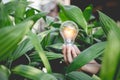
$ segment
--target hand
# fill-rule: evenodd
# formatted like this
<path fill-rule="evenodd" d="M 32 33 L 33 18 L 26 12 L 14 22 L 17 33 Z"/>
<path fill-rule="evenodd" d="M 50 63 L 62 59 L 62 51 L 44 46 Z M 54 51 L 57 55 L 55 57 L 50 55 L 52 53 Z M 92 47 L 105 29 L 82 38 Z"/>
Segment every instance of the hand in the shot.
<path fill-rule="evenodd" d="M 68 64 L 72 62 L 75 57 L 77 57 L 78 54 L 80 54 L 80 50 L 78 49 L 76 45 L 71 45 L 73 46 L 69 45 L 63 45 L 62 54 L 63 52 L 64 57 L 64 61 Z"/>
<path fill-rule="evenodd" d="M 73 46 L 69 45 L 63 45 L 62 54 L 63 52 L 64 57 L 64 61 L 68 64 L 72 62 L 75 57 L 77 57 L 78 54 L 80 54 L 80 50 L 78 49 L 76 45 L 71 45 Z M 94 60 L 91 61 L 87 64 L 83 66 L 79 69 L 78 70 L 87 72 L 92 74 L 96 74 L 99 70 L 101 65 L 99 64 Z"/>

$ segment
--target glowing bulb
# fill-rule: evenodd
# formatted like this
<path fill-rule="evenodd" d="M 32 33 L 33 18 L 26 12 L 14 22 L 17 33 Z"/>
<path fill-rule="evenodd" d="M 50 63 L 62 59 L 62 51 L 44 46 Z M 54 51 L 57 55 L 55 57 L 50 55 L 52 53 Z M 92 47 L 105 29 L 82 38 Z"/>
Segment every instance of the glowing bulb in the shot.
<path fill-rule="evenodd" d="M 60 31 L 61 34 L 64 40 L 64 43 L 67 44 L 73 44 L 76 37 L 78 33 L 78 28 L 77 24 L 71 21 L 65 21 L 65 22 L 61 24 Z"/>

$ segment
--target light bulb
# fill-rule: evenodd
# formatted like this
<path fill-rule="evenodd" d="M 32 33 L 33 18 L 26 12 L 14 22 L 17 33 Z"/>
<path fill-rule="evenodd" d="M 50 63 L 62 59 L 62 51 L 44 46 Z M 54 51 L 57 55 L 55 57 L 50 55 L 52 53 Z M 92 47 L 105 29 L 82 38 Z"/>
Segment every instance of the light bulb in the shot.
<path fill-rule="evenodd" d="M 77 24 L 72 21 L 66 21 L 62 23 L 60 29 L 60 33 L 62 36 L 64 40 L 64 43 L 67 44 L 73 44 L 76 37 L 78 33 L 78 28 Z"/>

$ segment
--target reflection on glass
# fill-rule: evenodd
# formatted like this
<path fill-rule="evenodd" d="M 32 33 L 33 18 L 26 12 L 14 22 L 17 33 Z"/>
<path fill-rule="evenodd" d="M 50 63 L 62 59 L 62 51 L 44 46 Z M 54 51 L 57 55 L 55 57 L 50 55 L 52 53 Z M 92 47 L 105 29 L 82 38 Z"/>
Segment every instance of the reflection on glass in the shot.
<path fill-rule="evenodd" d="M 65 22 L 61 24 L 60 31 L 61 34 L 64 40 L 64 43 L 67 44 L 73 44 L 76 37 L 78 33 L 78 26 L 76 25 L 77 24 L 72 21 L 65 21 Z"/>

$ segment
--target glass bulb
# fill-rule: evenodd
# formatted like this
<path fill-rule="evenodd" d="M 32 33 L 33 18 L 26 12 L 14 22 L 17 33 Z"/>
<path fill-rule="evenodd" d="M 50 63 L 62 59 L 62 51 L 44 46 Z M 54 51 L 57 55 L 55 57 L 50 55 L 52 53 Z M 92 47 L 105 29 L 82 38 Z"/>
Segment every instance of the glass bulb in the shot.
<path fill-rule="evenodd" d="M 73 44 L 76 37 L 78 33 L 78 28 L 77 24 L 72 21 L 66 21 L 62 23 L 60 28 L 60 32 L 64 40 L 64 43 L 67 44 Z"/>

